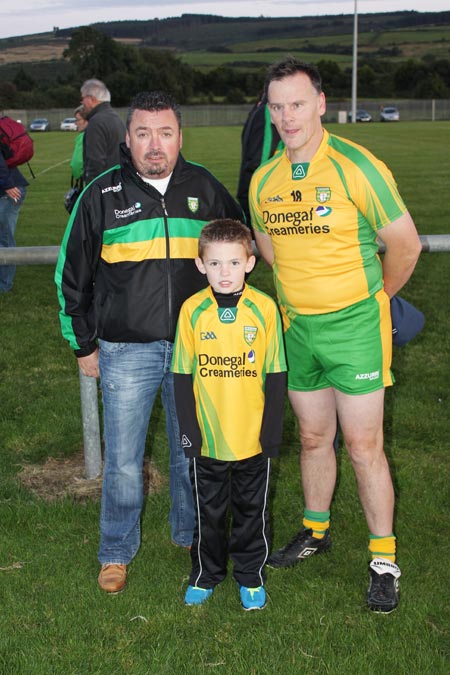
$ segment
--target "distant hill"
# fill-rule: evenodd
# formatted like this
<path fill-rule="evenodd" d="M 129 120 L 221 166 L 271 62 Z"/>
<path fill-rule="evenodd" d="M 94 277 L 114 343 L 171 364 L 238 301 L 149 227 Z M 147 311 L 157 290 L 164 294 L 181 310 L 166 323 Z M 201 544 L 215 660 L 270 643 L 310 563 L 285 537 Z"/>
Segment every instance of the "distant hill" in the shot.
<path fill-rule="evenodd" d="M 313 17 L 267 18 L 229 18 L 211 15 L 184 14 L 180 17 L 142 21 L 135 20 L 103 22 L 90 25 L 113 38 L 146 46 L 164 48 L 183 52 L 200 50 L 219 51 L 240 43 L 256 43 L 264 50 L 264 42 L 276 40 L 296 40 L 303 42 L 316 38 L 351 35 L 353 31 L 353 14 L 346 14 Z M 18 62 L 59 58 L 76 27 L 65 29 L 56 29 L 52 32 L 0 39 L 0 64 L 13 61 L 15 56 Z M 450 11 L 432 12 L 401 11 L 358 15 L 359 32 L 376 35 L 393 31 L 431 27 L 450 26 Z M 7 52 L 11 53 L 12 58 L 7 56 Z"/>
<path fill-rule="evenodd" d="M 129 38 L 137 39 L 147 46 L 164 47 L 186 51 L 204 49 L 213 49 L 222 46 L 228 46 L 245 41 L 250 42 L 279 38 L 309 39 L 313 37 L 339 35 L 353 32 L 353 14 L 310 17 L 270 18 L 231 18 L 209 15 L 184 14 L 180 17 L 160 20 L 156 19 L 147 21 L 121 21 L 97 23 L 92 26 L 116 39 Z M 406 11 L 375 14 L 359 14 L 358 19 L 359 31 L 364 32 L 376 32 L 423 26 L 434 26 L 450 24 L 450 12 L 424 12 Z M 56 37 L 69 37 L 72 30 L 57 31 Z"/>
<path fill-rule="evenodd" d="M 186 67 L 191 76 L 176 84 L 185 92 L 178 94 L 196 102 L 222 98 L 234 103 L 258 95 L 268 65 L 288 54 L 305 61 L 319 64 L 330 95 L 341 97 L 349 92 L 352 64 L 354 17 L 353 13 L 326 16 L 277 18 L 229 18 L 211 15 L 185 14 L 179 17 L 144 21 L 132 20 L 95 23 L 90 26 L 117 41 L 140 48 L 172 51 L 178 70 Z M 358 14 L 358 47 L 359 93 L 367 97 L 396 96 L 423 98 L 450 98 L 450 10 L 441 12 L 421 12 L 411 11 Z M 44 107 L 51 98 L 55 106 L 60 101 L 77 101 L 79 84 L 73 64 L 62 57 L 69 44 L 71 36 L 78 27 L 0 40 L 0 96 L 3 106 L 13 105 L 7 101 L 21 102 L 22 107 Z M 125 61 L 121 72 L 106 75 L 110 84 L 126 98 L 127 87 L 132 87 L 138 73 L 128 72 Z M 139 82 L 148 82 L 148 74 L 144 74 Z M 160 71 L 151 78 L 160 80 Z"/>

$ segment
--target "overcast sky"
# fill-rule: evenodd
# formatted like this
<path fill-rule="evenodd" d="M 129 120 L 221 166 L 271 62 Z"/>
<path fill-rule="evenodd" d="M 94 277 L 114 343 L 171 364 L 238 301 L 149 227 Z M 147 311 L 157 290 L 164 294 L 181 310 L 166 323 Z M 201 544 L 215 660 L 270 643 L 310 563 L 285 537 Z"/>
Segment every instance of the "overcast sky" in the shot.
<path fill-rule="evenodd" d="M 9 3 L 4 0 L 0 4 L 0 38 L 32 34 L 51 31 L 56 25 L 60 28 L 75 27 L 103 21 L 179 17 L 184 13 L 207 14 L 232 17 L 247 16 L 283 17 L 294 17 L 329 14 L 353 14 L 356 0 L 329 1 L 325 0 L 251 0 L 243 4 L 242 0 L 171 0 L 59 0 L 15 0 Z M 365 13 L 412 10 L 437 12 L 449 10 L 449 0 L 361 0 L 357 0 L 358 13 Z"/>

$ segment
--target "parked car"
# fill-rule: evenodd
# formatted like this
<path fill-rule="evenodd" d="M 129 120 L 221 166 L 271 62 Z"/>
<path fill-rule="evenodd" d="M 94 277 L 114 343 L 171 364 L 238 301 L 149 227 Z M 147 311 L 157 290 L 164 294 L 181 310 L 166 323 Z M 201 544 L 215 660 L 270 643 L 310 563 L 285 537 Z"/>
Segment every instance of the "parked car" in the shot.
<path fill-rule="evenodd" d="M 391 106 L 381 108 L 380 117 L 380 122 L 390 122 L 399 121 L 400 117 L 398 109 Z"/>
<path fill-rule="evenodd" d="M 63 131 L 77 131 L 76 118 L 74 117 L 68 117 L 63 120 L 60 125 L 60 130 Z"/>
<path fill-rule="evenodd" d="M 366 111 L 362 109 L 358 109 L 355 116 L 356 122 L 360 122 L 364 123 L 371 122 L 372 120 L 372 116 Z M 352 120 L 352 112 L 351 110 L 348 114 L 348 121 L 351 122 Z"/>
<path fill-rule="evenodd" d="M 32 121 L 29 127 L 31 131 L 50 131 L 50 124 L 47 118 L 39 118 Z"/>

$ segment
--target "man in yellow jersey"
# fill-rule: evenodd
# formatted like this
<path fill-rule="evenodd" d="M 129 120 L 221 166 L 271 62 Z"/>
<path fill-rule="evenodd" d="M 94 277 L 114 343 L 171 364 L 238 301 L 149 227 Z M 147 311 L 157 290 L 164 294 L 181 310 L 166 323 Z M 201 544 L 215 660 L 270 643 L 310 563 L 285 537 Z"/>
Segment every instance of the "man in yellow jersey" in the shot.
<path fill-rule="evenodd" d="M 320 121 L 327 107 L 318 70 L 313 66 L 289 58 L 269 69 L 266 84 L 270 114 L 286 149 L 255 171 L 250 188 L 250 208 L 257 246 L 266 261 L 272 268 L 284 326 L 288 364 L 289 398 L 298 421 L 302 446 L 301 467 L 305 506 L 302 529 L 286 546 L 272 554 L 267 563 L 273 567 L 288 567 L 316 553 L 330 549 L 329 518 L 336 477 L 336 460 L 333 448 L 337 416 L 356 476 L 360 498 L 370 533 L 370 583 L 366 601 L 370 609 L 389 613 L 398 605 L 398 579 L 401 571 L 395 563 L 396 548 L 393 530 L 394 494 L 389 468 L 383 448 L 384 388 L 393 384 L 391 372 L 392 332 L 389 300 L 409 280 L 422 248 L 414 223 L 399 194 L 390 170 L 364 148 L 327 132 Z M 378 255 L 377 236 L 385 243 L 386 251 L 382 262 Z"/>

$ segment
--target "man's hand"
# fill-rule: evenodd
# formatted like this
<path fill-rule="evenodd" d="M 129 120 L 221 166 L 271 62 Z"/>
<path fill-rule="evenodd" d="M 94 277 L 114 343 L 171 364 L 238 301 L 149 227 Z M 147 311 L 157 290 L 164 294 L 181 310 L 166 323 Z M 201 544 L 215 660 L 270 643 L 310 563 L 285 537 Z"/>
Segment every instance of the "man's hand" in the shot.
<path fill-rule="evenodd" d="M 21 195 L 21 191 L 18 187 L 14 187 L 5 190 L 6 194 L 12 199 L 16 202 L 20 199 Z"/>
<path fill-rule="evenodd" d="M 407 211 L 399 218 L 379 231 L 378 235 L 387 248 L 382 261 L 383 271 L 384 287 L 387 294 L 391 298 L 401 289 L 411 276 L 422 249 L 422 245 L 413 221 L 409 213 Z"/>
<path fill-rule="evenodd" d="M 81 357 L 77 359 L 79 367 L 81 371 L 85 376 L 98 378 L 100 373 L 98 363 L 99 359 L 98 350 L 97 348 L 93 353 L 87 356 Z"/>

